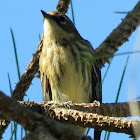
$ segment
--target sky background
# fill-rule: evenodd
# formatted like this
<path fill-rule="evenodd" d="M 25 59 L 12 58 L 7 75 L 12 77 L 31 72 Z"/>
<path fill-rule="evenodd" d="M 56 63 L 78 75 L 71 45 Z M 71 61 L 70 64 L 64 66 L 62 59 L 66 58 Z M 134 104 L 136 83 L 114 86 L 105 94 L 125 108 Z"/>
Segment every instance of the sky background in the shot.
<path fill-rule="evenodd" d="M 37 48 L 39 41 L 39 35 L 42 35 L 42 29 L 43 17 L 40 10 L 43 10 L 47 12 L 54 11 L 57 4 L 58 0 L 21 0 L 1 0 L 0 3 L 0 68 L 0 90 L 10 96 L 10 91 L 8 81 L 8 73 L 9 73 L 12 85 L 13 91 L 17 82 L 18 82 L 18 78 L 15 60 L 13 45 L 10 30 L 12 28 L 15 38 L 19 62 L 21 76 L 23 72 L 24 72 Z M 98 47 L 112 31 L 114 29 L 115 29 L 125 16 L 124 14 L 115 14 L 114 11 L 124 11 L 126 12 L 131 11 L 138 1 L 138 0 L 129 1 L 127 0 L 119 0 L 97 1 L 90 0 L 86 1 L 76 0 L 73 3 L 75 21 L 76 27 L 83 38 L 89 40 L 94 48 Z M 130 98 L 133 99 L 140 96 L 140 54 L 130 54 L 129 60 L 125 75 L 119 97 L 119 102 L 127 102 Z M 103 103 L 109 103 L 114 102 L 117 92 L 124 66 L 128 55 L 115 56 L 112 62 L 106 78 L 103 83 Z M 132 35 L 129 39 L 129 41 L 123 44 L 116 53 L 128 52 L 131 51 L 140 50 L 140 29 L 137 29 Z M 42 96 L 42 92 L 39 78 L 34 78 L 30 87 L 24 100 L 33 100 L 36 102 L 41 102 L 43 97 Z M 110 140 L 117 140 L 119 139 L 126 140 L 130 139 L 128 135 L 115 133 L 111 133 Z M 3 139 L 6 140 L 10 138 L 10 128 L 3 134 Z M 102 78 L 108 65 L 109 64 L 105 64 L 105 67 L 102 68 Z M 67 14 L 70 19 L 72 19 L 71 11 L 70 8 Z M 104 136 L 104 131 L 102 134 L 102 140 L 103 140 Z M 91 130 L 89 135 L 92 135 L 93 131 Z"/>

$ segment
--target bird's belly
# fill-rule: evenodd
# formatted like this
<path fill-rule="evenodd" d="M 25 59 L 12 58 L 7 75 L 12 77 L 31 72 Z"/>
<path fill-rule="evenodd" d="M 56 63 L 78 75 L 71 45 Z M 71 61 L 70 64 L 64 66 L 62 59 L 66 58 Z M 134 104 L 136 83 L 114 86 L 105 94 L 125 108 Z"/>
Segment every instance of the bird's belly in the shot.
<path fill-rule="evenodd" d="M 53 48 L 55 49 L 50 48 L 46 50 L 44 50 L 44 54 L 46 57 L 46 59 L 42 58 L 43 69 L 45 69 L 48 77 L 51 88 L 52 94 L 52 100 L 57 102 L 60 101 L 72 101 L 78 103 L 86 102 L 90 102 L 91 93 L 91 83 L 87 80 L 84 79 L 86 78 L 82 75 L 86 75 L 88 71 L 87 68 L 87 67 L 83 67 L 83 70 L 81 70 L 81 64 L 84 66 L 79 57 L 79 60 L 75 61 L 70 53 L 63 48 Z M 90 94 L 88 91 L 87 93 L 87 88 L 89 92 L 90 90 Z M 47 56 L 46 54 L 47 51 Z"/>
<path fill-rule="evenodd" d="M 61 76 L 58 78 L 56 78 L 55 75 L 52 77 L 54 80 L 55 81 L 52 84 L 53 88 L 52 89 L 52 99 L 55 101 L 72 101 L 77 103 L 88 102 L 89 102 L 89 97 L 84 88 L 84 82 L 85 82 L 82 75 L 81 71 L 77 71 L 75 67 L 75 65 L 73 65 L 73 63 L 67 60 L 63 66 L 63 73 L 59 75 Z M 53 84 L 54 83 L 56 83 L 57 84 Z"/>

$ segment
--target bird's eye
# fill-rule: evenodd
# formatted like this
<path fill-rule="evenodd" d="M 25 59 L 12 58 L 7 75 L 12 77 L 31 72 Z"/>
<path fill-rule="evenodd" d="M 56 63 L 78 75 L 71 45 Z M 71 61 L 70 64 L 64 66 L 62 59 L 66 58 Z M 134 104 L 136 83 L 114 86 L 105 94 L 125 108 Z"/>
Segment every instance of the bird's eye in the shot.
<path fill-rule="evenodd" d="M 60 17 L 60 21 L 62 24 L 66 24 L 67 22 L 66 18 L 63 16 Z"/>

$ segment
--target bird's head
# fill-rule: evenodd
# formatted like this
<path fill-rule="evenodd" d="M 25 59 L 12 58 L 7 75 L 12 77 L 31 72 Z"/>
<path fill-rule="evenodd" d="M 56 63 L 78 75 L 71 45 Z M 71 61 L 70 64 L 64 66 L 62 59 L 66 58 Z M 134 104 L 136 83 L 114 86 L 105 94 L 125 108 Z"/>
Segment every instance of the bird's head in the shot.
<path fill-rule="evenodd" d="M 63 16 L 54 14 L 53 12 L 47 13 L 41 10 L 42 13 L 44 17 L 43 27 L 44 37 L 51 39 L 53 39 L 58 40 L 65 37 L 71 39 L 76 37 L 77 39 L 77 37 L 81 38 L 79 34 L 71 20 L 65 15 Z"/>

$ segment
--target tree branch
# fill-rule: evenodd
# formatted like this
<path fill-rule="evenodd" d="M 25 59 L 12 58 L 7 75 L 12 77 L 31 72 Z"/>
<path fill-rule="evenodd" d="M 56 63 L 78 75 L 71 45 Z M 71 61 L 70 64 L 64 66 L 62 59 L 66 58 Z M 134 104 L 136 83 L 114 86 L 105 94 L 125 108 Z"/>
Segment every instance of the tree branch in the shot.
<path fill-rule="evenodd" d="M 127 14 L 127 15 L 117 27 L 117 28 L 112 31 L 112 32 L 102 43 L 95 51 L 95 52 L 97 55 L 98 62 L 101 67 L 113 57 L 114 53 L 118 50 L 119 46 L 121 46 L 124 42 L 128 41 L 128 39 L 130 36 L 135 30 L 139 25 L 140 23 L 140 1 L 138 1 L 138 2 L 132 11 Z"/>
<path fill-rule="evenodd" d="M 37 72 L 39 68 L 39 58 L 40 52 L 42 48 L 42 38 L 41 40 L 36 51 L 31 60 L 26 70 L 21 77 L 14 90 L 12 96 L 13 99 L 18 100 L 23 100 L 23 98 L 25 94 L 25 93 L 28 89 L 31 83 L 33 78 L 34 78 L 34 76 Z M 2 135 L 7 128 L 10 122 L 7 120 L 0 120 L 0 137 L 1 139 Z"/>
<path fill-rule="evenodd" d="M 43 40 L 42 38 L 41 41 L 40 41 L 37 49 L 30 62 L 20 79 L 15 88 L 12 94 L 12 98 L 14 98 L 16 100 L 21 100 L 19 101 L 23 100 L 23 98 L 25 94 L 25 93 L 28 89 L 32 81 L 32 80 L 37 72 L 38 72 L 39 66 L 39 60 L 40 52 L 42 48 L 43 44 L 43 42 L 42 44 Z"/>
<path fill-rule="evenodd" d="M 41 103 L 39 105 L 33 102 L 22 102 L 22 104 L 30 106 L 33 111 L 34 112 L 32 112 L 26 108 L 20 105 L 8 97 L 7 98 L 4 94 L 0 93 L 0 101 L 2 104 L 2 106 L 0 106 L 0 112 L 9 120 L 13 120 L 20 124 L 27 130 L 34 131 L 36 125 L 41 125 L 41 126 L 46 123 L 45 122 L 44 114 L 52 119 L 59 121 L 63 123 L 67 123 L 81 126 L 82 127 L 90 127 L 95 128 L 100 130 L 104 130 L 112 132 L 118 132 L 128 134 L 134 137 L 134 133 L 133 129 L 135 129 L 139 130 L 140 125 L 140 121 L 123 119 L 110 117 L 108 116 L 104 116 L 86 112 L 74 110 L 69 108 L 69 104 L 64 103 L 60 103 L 61 104 L 59 105 L 63 104 L 64 108 L 57 107 L 51 103 L 45 104 Z M 92 104 L 87 104 L 83 104 L 83 108 L 87 108 L 88 106 L 89 105 L 91 107 Z M 50 121 L 50 120 L 48 121 L 52 123 L 51 124 L 55 123 Z M 94 105 L 93 109 L 96 105 L 95 103 Z M 140 137 L 140 134 L 136 135 Z M 44 115 L 37 114 L 40 113 Z M 55 103 L 58 105 L 59 103 Z M 47 129 L 48 130 L 49 126 Z"/>
<path fill-rule="evenodd" d="M 69 139 L 67 140 L 75 139 L 80 140 L 83 138 L 85 138 L 85 140 L 89 140 L 89 137 L 83 136 L 80 135 L 80 134 L 73 132 L 73 130 L 68 128 L 64 125 L 59 122 L 57 122 L 46 117 L 46 116 L 31 110 L 28 108 L 22 105 L 21 105 L 11 98 L 5 95 L 0 90 L 0 104 L 1 102 L 0 109 L 0 113 L 4 114 L 8 120 L 12 120 L 20 124 L 27 130 L 31 132 L 37 131 L 37 130 L 41 129 L 44 131 L 37 134 L 42 136 L 42 132 L 44 134 L 45 131 L 47 131 L 57 139 Z M 40 140 L 42 139 L 40 138 L 39 138 Z"/>
<path fill-rule="evenodd" d="M 55 13 L 59 14 L 60 15 L 65 15 L 68 10 L 68 7 L 71 0 L 59 0 L 59 1 L 56 7 Z"/>
<path fill-rule="evenodd" d="M 140 111 L 140 101 L 136 102 L 132 102 L 116 103 L 103 103 L 100 105 L 99 106 L 96 102 L 92 103 L 80 103 L 62 102 L 54 102 L 50 101 L 50 102 L 45 101 L 38 103 L 33 102 L 35 101 L 17 101 L 21 104 L 30 107 L 32 110 L 45 115 L 49 114 L 49 111 L 55 112 L 54 111 L 55 108 L 63 109 L 68 109 L 80 111 L 90 113 L 92 113 L 105 116 L 116 117 L 127 117 L 131 116 L 131 111 L 129 107 L 129 104 L 134 105 L 134 106 L 137 105 L 137 107 Z M 6 117 L 2 114 L 0 114 L 0 118 L 2 119 L 6 119 Z M 135 116 L 139 116 L 139 114 L 135 114 Z"/>
<path fill-rule="evenodd" d="M 140 111 L 140 102 L 132 102 L 126 103 L 128 102 L 122 103 L 117 103 L 103 104 L 99 105 L 98 102 L 90 103 L 84 103 L 80 104 L 68 102 L 57 103 L 50 101 L 52 102 L 42 102 L 38 104 L 33 102 L 34 101 L 28 102 L 24 101 L 19 103 L 29 106 L 34 110 L 32 111 L 36 111 L 46 115 L 53 119 L 61 121 L 63 123 L 77 124 L 83 127 L 91 127 L 109 131 L 114 132 L 121 132 L 126 134 L 130 134 L 133 138 L 134 137 L 134 133 L 133 129 L 134 127 L 134 130 L 139 130 L 140 125 L 140 121 L 135 121 L 124 119 L 109 117 L 110 116 L 119 117 L 123 117 L 130 116 L 131 112 L 130 114 L 129 104 L 137 104 Z M 140 136 L 139 132 L 136 136 Z M 98 113 L 102 115 L 97 115 Z M 100 116 L 103 115 L 105 116 Z"/>
<path fill-rule="evenodd" d="M 117 103 L 103 103 L 100 105 L 95 102 L 93 103 L 80 103 L 82 104 L 78 103 L 63 102 L 58 103 L 54 102 L 45 102 L 47 101 L 39 103 L 37 105 L 38 105 L 45 109 L 43 110 L 48 110 L 58 108 L 62 108 L 76 110 L 85 112 L 90 113 L 95 113 L 93 114 L 97 113 L 99 115 L 114 117 L 127 117 L 131 116 L 131 111 L 129 105 L 131 103 L 131 105 L 135 106 L 136 104 L 137 106 L 137 107 L 140 111 L 140 101 L 136 102 L 131 102 Z M 27 104 L 31 107 L 36 106 L 36 105 L 36 103 L 32 102 L 31 103 L 29 102 L 23 101 L 25 102 L 21 102 L 21 104 L 26 104 L 27 106 Z M 137 116 L 139 116 L 139 114 L 134 114 Z"/>

